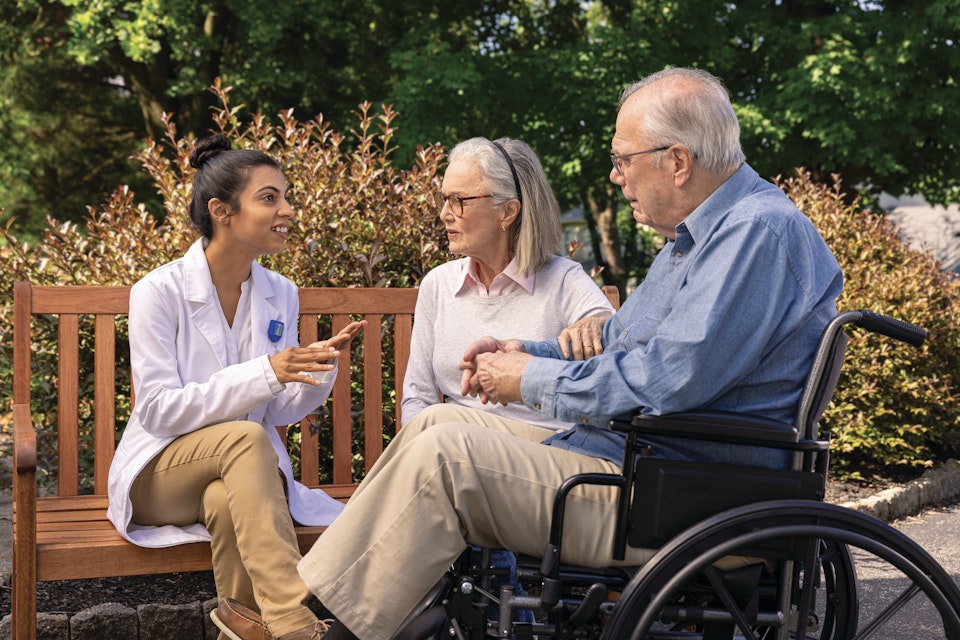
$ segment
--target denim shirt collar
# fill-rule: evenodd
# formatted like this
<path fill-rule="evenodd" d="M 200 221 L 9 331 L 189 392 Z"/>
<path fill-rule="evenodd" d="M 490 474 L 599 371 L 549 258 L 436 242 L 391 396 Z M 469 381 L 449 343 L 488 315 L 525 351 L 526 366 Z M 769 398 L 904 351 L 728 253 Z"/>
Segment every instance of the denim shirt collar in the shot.
<path fill-rule="evenodd" d="M 676 236 L 679 242 L 681 237 L 687 236 L 694 245 L 701 243 L 712 234 L 714 230 L 721 222 L 723 218 L 720 214 L 729 210 L 754 189 L 759 176 L 756 171 L 744 162 L 741 167 L 680 223 L 676 228 Z M 674 247 L 674 251 L 688 251 L 690 247 L 681 247 L 681 243 Z"/>

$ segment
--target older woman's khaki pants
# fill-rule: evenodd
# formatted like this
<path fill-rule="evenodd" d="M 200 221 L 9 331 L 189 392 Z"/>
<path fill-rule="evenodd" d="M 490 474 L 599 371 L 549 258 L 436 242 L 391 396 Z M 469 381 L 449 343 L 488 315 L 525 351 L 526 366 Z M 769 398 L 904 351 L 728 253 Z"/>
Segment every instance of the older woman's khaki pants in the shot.
<path fill-rule="evenodd" d="M 167 525 L 184 526 L 200 522 L 210 531 L 214 575 L 219 599 L 230 597 L 261 613 L 272 635 L 279 636 L 311 624 L 317 618 L 305 604 L 311 596 L 296 570 L 300 554 L 275 453 L 262 426 L 252 422 L 238 421 L 209 426 L 177 438 L 160 453 L 140 472 L 131 490 L 134 523 L 145 525 Z"/>

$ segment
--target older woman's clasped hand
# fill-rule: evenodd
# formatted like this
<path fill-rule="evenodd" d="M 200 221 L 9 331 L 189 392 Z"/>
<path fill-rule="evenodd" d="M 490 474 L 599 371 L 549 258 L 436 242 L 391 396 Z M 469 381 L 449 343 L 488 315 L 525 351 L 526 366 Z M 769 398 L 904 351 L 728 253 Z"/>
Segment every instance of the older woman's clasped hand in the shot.
<path fill-rule="evenodd" d="M 327 340 L 315 342 L 305 347 L 289 347 L 269 357 L 269 361 L 281 383 L 296 382 L 317 386 L 322 382 L 306 373 L 332 371 L 337 367 L 334 361 L 340 354 L 340 349 L 348 347 L 350 342 L 368 322 L 364 320 L 351 323 L 334 336 Z"/>

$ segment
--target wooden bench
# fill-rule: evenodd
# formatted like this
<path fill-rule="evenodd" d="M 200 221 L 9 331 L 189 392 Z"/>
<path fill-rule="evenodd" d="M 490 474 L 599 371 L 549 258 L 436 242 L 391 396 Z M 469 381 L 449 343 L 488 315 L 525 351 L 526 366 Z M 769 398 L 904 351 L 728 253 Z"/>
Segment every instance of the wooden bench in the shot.
<path fill-rule="evenodd" d="M 13 377 L 14 465 L 13 587 L 12 602 L 13 638 L 34 640 L 36 636 L 36 583 L 42 581 L 208 570 L 212 567 L 209 543 L 196 543 L 156 549 L 141 548 L 124 540 L 106 518 L 108 472 L 118 435 L 118 378 L 127 373 L 116 357 L 125 353 L 123 323 L 129 308 L 129 286 L 35 286 L 22 281 L 14 287 L 14 372 Z M 326 337 L 359 316 L 369 323 L 351 349 L 362 384 L 362 406 L 353 406 L 351 387 L 361 383 L 351 374 L 351 353 L 341 353 L 337 380 L 320 418 L 308 416 L 300 425 L 300 480 L 308 486 L 322 488 L 335 498 L 346 501 L 354 490 L 354 454 L 362 454 L 364 472 L 383 451 L 384 438 L 394 427 L 410 345 L 417 289 L 366 289 L 300 288 L 300 343 L 306 344 Z M 57 396 L 56 465 L 56 495 L 38 497 L 38 466 L 38 433 L 49 435 L 51 430 L 38 431 L 32 416 L 38 408 L 31 398 L 33 385 Z M 34 336 L 41 332 L 40 324 L 57 333 L 57 347 L 52 355 L 58 362 L 56 380 L 37 381 L 31 362 L 38 359 Z M 306 552 L 321 533 L 323 527 L 296 527 L 301 550 Z M 393 355 L 394 371 L 384 373 L 382 365 L 385 348 Z M 92 487 L 81 487 L 81 468 L 92 470 Z M 615 287 L 603 287 L 615 309 L 620 301 Z M 354 451 L 352 444 L 356 430 L 362 431 L 362 451 Z M 93 378 L 93 398 L 79 392 L 89 384 L 87 375 Z M 333 437 L 321 446 L 321 435 Z"/>

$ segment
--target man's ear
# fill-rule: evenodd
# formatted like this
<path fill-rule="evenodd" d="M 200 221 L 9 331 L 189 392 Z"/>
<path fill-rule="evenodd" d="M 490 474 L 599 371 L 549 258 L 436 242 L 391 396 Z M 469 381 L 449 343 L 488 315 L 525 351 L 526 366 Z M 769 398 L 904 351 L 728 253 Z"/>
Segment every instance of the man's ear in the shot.
<path fill-rule="evenodd" d="M 214 222 L 225 226 L 229 224 L 229 220 L 231 216 L 231 209 L 229 205 L 218 198 L 211 198 L 208 202 L 208 210 Z"/>
<path fill-rule="evenodd" d="M 675 185 L 679 187 L 684 185 L 691 178 L 692 174 L 693 164 L 695 159 L 693 153 L 690 149 L 683 145 L 677 145 L 673 146 L 668 152 L 674 168 L 673 172 Z"/>

